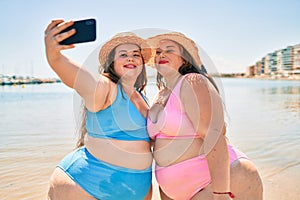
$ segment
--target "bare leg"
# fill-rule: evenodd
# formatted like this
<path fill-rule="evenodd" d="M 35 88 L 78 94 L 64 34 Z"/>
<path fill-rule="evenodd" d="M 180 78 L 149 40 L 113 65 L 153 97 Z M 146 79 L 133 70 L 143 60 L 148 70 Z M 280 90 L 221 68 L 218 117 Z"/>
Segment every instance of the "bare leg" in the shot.
<path fill-rule="evenodd" d="M 202 190 L 192 197 L 192 200 L 214 200 L 212 191 L 211 184 L 209 185 Z"/>
<path fill-rule="evenodd" d="M 81 199 L 90 200 L 96 200 L 86 192 L 77 184 L 66 174 L 59 168 L 56 168 L 53 173 L 50 180 L 50 185 L 48 193 L 48 200 L 83 200 Z"/>
<path fill-rule="evenodd" d="M 166 195 L 160 187 L 159 188 L 159 189 L 161 200 L 173 200 L 171 198 Z"/>
<path fill-rule="evenodd" d="M 252 162 L 248 160 L 244 159 L 240 159 L 231 164 L 230 171 L 230 185 L 231 191 L 235 196 L 234 200 L 263 200 L 263 187 L 261 179 L 259 174 L 256 168 Z M 211 185 L 208 186 L 198 193 L 191 199 L 195 200 L 213 200 L 213 197 Z"/>
<path fill-rule="evenodd" d="M 231 183 L 230 188 L 231 186 L 231 192 L 236 196 L 235 200 L 262 200 L 263 198 L 263 186 L 261 178 L 255 166 L 251 161 L 244 159 L 240 159 L 231 164 Z"/>

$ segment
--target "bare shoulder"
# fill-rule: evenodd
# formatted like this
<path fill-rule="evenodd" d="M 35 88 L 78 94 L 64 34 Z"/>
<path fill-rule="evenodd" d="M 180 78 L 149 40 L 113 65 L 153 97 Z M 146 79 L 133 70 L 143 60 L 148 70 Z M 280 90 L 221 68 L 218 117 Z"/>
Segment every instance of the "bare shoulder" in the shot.
<path fill-rule="evenodd" d="M 113 87 L 117 85 L 107 77 L 102 75 L 101 75 L 99 79 L 98 78 L 96 93 L 96 97 L 101 98 L 107 98 L 107 96 L 109 96 L 112 91 L 112 88 L 115 88 Z"/>
<path fill-rule="evenodd" d="M 203 74 L 196 73 L 190 73 L 184 76 L 185 82 L 186 82 L 190 84 L 201 84 L 205 83 L 206 79 L 207 78 L 202 75 Z"/>
<path fill-rule="evenodd" d="M 107 77 L 102 75 L 100 75 L 100 77 L 98 79 L 98 85 L 104 86 L 104 87 L 109 85 L 112 81 Z"/>
<path fill-rule="evenodd" d="M 198 93 L 200 92 L 204 92 L 208 90 L 208 81 L 206 77 L 200 74 L 196 73 L 191 73 L 189 74 L 184 76 L 184 79 L 181 88 L 181 94 L 185 95 L 196 92 Z"/>

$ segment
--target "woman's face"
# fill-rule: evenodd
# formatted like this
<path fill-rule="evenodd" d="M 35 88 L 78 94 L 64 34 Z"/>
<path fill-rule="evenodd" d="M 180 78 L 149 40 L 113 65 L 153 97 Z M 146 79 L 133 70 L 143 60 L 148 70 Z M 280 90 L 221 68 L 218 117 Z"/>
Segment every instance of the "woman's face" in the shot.
<path fill-rule="evenodd" d="M 122 44 L 118 46 L 117 46 L 115 50 L 114 65 L 115 71 L 119 77 L 128 76 L 130 76 L 132 79 L 135 78 L 135 80 L 142 71 L 143 64 L 142 55 L 140 50 L 138 46 L 134 44 Z"/>
<path fill-rule="evenodd" d="M 166 72 L 170 71 L 170 70 L 178 72 L 178 69 L 182 66 L 183 62 L 182 55 L 182 49 L 176 42 L 169 40 L 161 40 L 158 44 L 156 51 L 155 60 L 156 67 L 157 69 L 161 74 L 166 75 Z"/>

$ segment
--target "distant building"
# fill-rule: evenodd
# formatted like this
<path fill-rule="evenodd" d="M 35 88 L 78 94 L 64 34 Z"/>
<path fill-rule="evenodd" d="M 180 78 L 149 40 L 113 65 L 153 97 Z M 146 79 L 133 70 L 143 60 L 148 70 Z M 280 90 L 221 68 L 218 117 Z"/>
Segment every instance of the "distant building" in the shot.
<path fill-rule="evenodd" d="M 265 74 L 269 75 L 270 76 L 275 75 L 275 74 L 277 70 L 277 54 L 278 53 L 275 52 L 267 54 L 265 61 Z"/>
<path fill-rule="evenodd" d="M 293 65 L 293 47 L 291 46 L 286 47 L 288 48 L 282 49 L 277 51 L 277 69 L 276 74 L 278 75 L 285 76 L 289 76 L 291 73 Z"/>
<path fill-rule="evenodd" d="M 268 54 L 260 60 L 255 63 L 255 65 L 247 67 L 246 72 L 247 76 L 253 76 L 264 77 L 262 76 L 271 77 L 286 77 L 300 79 L 300 44 L 292 46 L 287 46 L 287 47 L 273 52 Z"/>
<path fill-rule="evenodd" d="M 254 69 L 254 75 L 260 76 L 260 75 L 264 73 L 264 71 L 262 67 L 263 67 L 262 62 L 263 61 L 260 61 L 256 62 Z"/>
<path fill-rule="evenodd" d="M 292 74 L 300 77 L 300 44 L 296 45 L 293 48 L 293 61 Z"/>
<path fill-rule="evenodd" d="M 246 73 L 246 77 L 253 77 L 255 74 L 255 65 L 253 65 L 248 67 L 247 68 Z"/>
<path fill-rule="evenodd" d="M 265 74 L 265 58 L 264 56 L 261 60 L 261 75 L 264 76 Z"/>

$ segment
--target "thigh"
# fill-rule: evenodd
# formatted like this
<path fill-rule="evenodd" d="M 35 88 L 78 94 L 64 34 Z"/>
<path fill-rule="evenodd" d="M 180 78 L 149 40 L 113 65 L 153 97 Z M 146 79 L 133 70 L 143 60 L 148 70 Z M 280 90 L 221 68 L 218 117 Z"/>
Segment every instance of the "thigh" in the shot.
<path fill-rule="evenodd" d="M 48 194 L 48 199 L 51 200 L 61 200 L 65 199 L 80 200 L 84 199 L 87 200 L 96 200 L 85 191 L 67 175 L 64 171 L 59 168 L 56 168 L 53 173 L 50 180 L 50 184 Z"/>
<path fill-rule="evenodd" d="M 159 191 L 161 199 L 162 200 L 173 200 L 165 194 L 161 188 L 162 187 L 159 187 Z"/>
<path fill-rule="evenodd" d="M 211 184 L 210 184 L 207 186 L 199 192 L 192 197 L 192 200 L 214 200 L 212 186 L 211 188 Z"/>
<path fill-rule="evenodd" d="M 231 191 L 235 196 L 235 200 L 263 200 L 263 187 L 262 183 L 261 178 L 254 164 L 250 161 L 246 159 L 241 159 L 232 163 L 230 167 L 230 185 Z M 209 185 L 192 197 L 193 200 L 213 200 L 213 190 L 210 183 Z"/>

